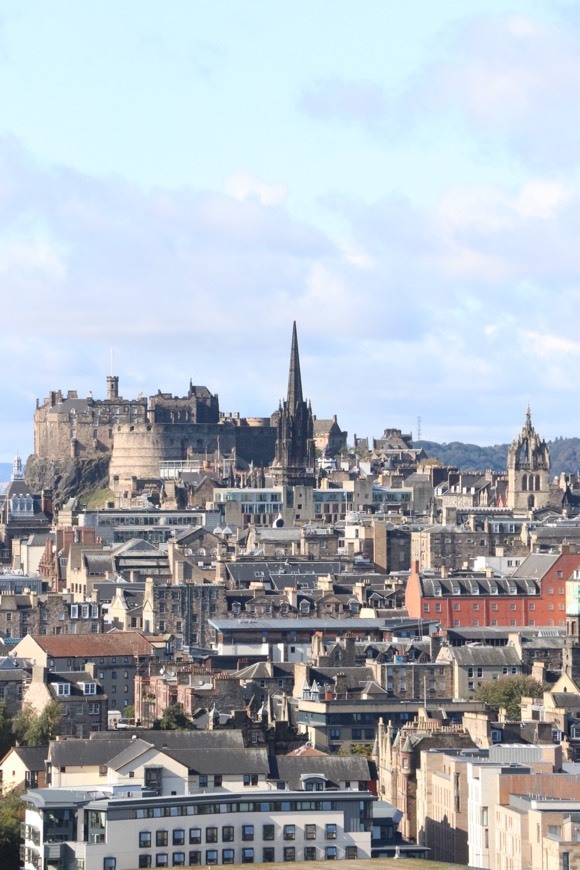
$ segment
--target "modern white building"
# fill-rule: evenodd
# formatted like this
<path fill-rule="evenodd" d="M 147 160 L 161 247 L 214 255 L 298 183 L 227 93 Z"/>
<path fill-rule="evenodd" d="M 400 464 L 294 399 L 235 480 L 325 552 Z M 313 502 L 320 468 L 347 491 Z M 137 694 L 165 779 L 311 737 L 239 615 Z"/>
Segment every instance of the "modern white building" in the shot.
<path fill-rule="evenodd" d="M 369 792 L 342 790 L 320 792 L 315 790 L 294 791 L 273 789 L 256 792 L 205 793 L 183 796 L 150 797 L 138 786 L 134 789 L 114 792 L 60 789 L 55 788 L 31 790 L 23 797 L 26 803 L 22 855 L 24 870 L 62 870 L 71 866 L 81 870 L 132 870 L 144 868 L 314 860 L 371 858 L 372 806 L 377 797 Z"/>

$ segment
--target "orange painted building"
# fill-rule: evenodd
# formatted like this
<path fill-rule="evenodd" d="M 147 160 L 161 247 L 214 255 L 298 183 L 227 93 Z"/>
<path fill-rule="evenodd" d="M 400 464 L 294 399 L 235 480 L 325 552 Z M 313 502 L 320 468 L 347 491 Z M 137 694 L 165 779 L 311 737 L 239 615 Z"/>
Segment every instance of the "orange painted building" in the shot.
<path fill-rule="evenodd" d="M 418 573 L 418 563 L 414 564 L 406 589 L 406 606 L 410 617 L 439 620 L 444 628 L 460 627 L 511 626 L 543 626 L 566 627 L 566 582 L 580 566 L 580 553 L 566 553 L 558 555 L 530 556 L 511 577 L 474 572 L 443 573 L 441 577 L 431 573 Z"/>

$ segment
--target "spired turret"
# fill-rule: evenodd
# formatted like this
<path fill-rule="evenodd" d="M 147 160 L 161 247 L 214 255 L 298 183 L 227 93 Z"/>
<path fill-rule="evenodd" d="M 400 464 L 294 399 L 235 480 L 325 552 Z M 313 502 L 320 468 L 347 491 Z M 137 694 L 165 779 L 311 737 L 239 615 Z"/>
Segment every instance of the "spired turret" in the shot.
<path fill-rule="evenodd" d="M 532 424 L 530 408 L 528 406 L 525 422 L 519 435 L 508 448 L 508 507 L 517 512 L 527 512 L 545 507 L 549 504 L 549 482 L 550 460 L 549 449 L 545 441 L 536 432 Z"/>
<path fill-rule="evenodd" d="M 289 372 L 287 398 L 280 405 L 277 417 L 276 457 L 275 464 L 279 470 L 282 484 L 288 486 L 314 486 L 314 428 L 312 411 L 309 403 L 304 400 L 302 386 L 296 325 L 294 321 L 293 328 Z"/>

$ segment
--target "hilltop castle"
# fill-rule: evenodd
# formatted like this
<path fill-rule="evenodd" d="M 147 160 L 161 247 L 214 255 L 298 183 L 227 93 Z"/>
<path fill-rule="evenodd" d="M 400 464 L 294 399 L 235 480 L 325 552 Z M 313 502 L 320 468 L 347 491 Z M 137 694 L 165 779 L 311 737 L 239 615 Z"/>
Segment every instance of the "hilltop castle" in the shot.
<path fill-rule="evenodd" d="M 210 392 L 207 387 L 190 384 L 186 395 L 182 397 L 160 392 L 148 398 L 124 399 L 119 392 L 119 377 L 107 376 L 106 399 L 79 398 L 76 391 L 52 391 L 43 403 L 38 402 L 34 413 L 34 454 L 41 460 L 83 460 L 109 457 L 110 486 L 116 494 L 129 495 L 138 491 L 148 482 L 159 480 L 161 464 L 218 456 L 230 456 L 238 466 L 269 466 L 276 458 L 285 478 L 294 479 L 302 473 L 299 469 L 314 466 L 314 420 L 310 406 L 303 402 L 296 330 L 294 323 L 287 399 L 271 417 L 247 418 L 220 412 L 218 395 Z M 328 446 L 333 452 L 346 444 L 346 433 L 341 433 L 334 418 L 326 427 Z"/>

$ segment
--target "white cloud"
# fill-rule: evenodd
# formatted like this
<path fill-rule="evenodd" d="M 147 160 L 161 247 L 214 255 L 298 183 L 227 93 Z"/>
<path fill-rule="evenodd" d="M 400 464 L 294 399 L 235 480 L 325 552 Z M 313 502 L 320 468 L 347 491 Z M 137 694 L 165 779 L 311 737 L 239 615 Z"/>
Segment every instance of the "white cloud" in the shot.
<path fill-rule="evenodd" d="M 356 82 L 332 77 L 317 82 L 303 91 L 300 102 L 301 108 L 312 117 L 321 119 L 325 118 L 358 122 L 371 125 L 384 120 L 387 112 L 387 101 L 385 93 L 379 84 L 372 82 Z"/>
<path fill-rule="evenodd" d="M 253 175 L 249 173 L 238 171 L 228 178 L 224 187 L 225 193 L 237 200 L 241 201 L 254 198 L 263 205 L 268 206 L 285 202 L 288 193 L 286 185 L 283 183 L 267 184 L 261 181 Z"/>
<path fill-rule="evenodd" d="M 529 16 L 508 15 L 480 17 L 460 22 L 450 47 L 451 59 L 431 64 L 416 79 L 406 96 L 407 104 L 423 111 L 449 112 L 465 120 L 479 138 L 480 145 L 486 142 L 505 147 L 519 159 L 534 166 L 575 166 L 580 142 L 580 129 L 571 116 L 571 107 L 576 104 L 580 83 L 580 32 L 577 27 L 539 23 Z"/>
<path fill-rule="evenodd" d="M 124 395 L 162 390 L 185 391 L 190 376 L 219 393 L 222 407 L 250 415 L 270 413 L 284 393 L 291 321 L 298 319 L 305 391 L 319 417 L 336 413 L 350 433 L 377 435 L 388 424 L 412 429 L 418 413 L 424 417 L 424 432 L 480 431 L 479 440 L 509 440 L 517 429 L 531 390 L 537 390 L 534 405 L 555 403 L 570 386 L 569 358 L 578 356 L 576 328 L 580 286 L 580 255 L 575 234 L 580 221 L 578 188 L 543 175 L 511 189 L 458 186 L 444 193 L 431 209 L 414 207 L 401 196 L 385 197 L 369 207 L 361 203 L 342 204 L 341 219 L 351 227 L 336 243 L 321 231 L 292 217 L 282 202 L 189 190 L 144 192 L 121 181 L 39 168 L 10 144 L 0 143 L 0 287 L 5 322 L 11 325 L 3 346 L 2 407 L 10 409 L 11 438 L 21 424 L 23 436 L 5 449 L 9 456 L 30 439 L 33 398 L 58 387 L 102 394 L 112 344 Z"/>

